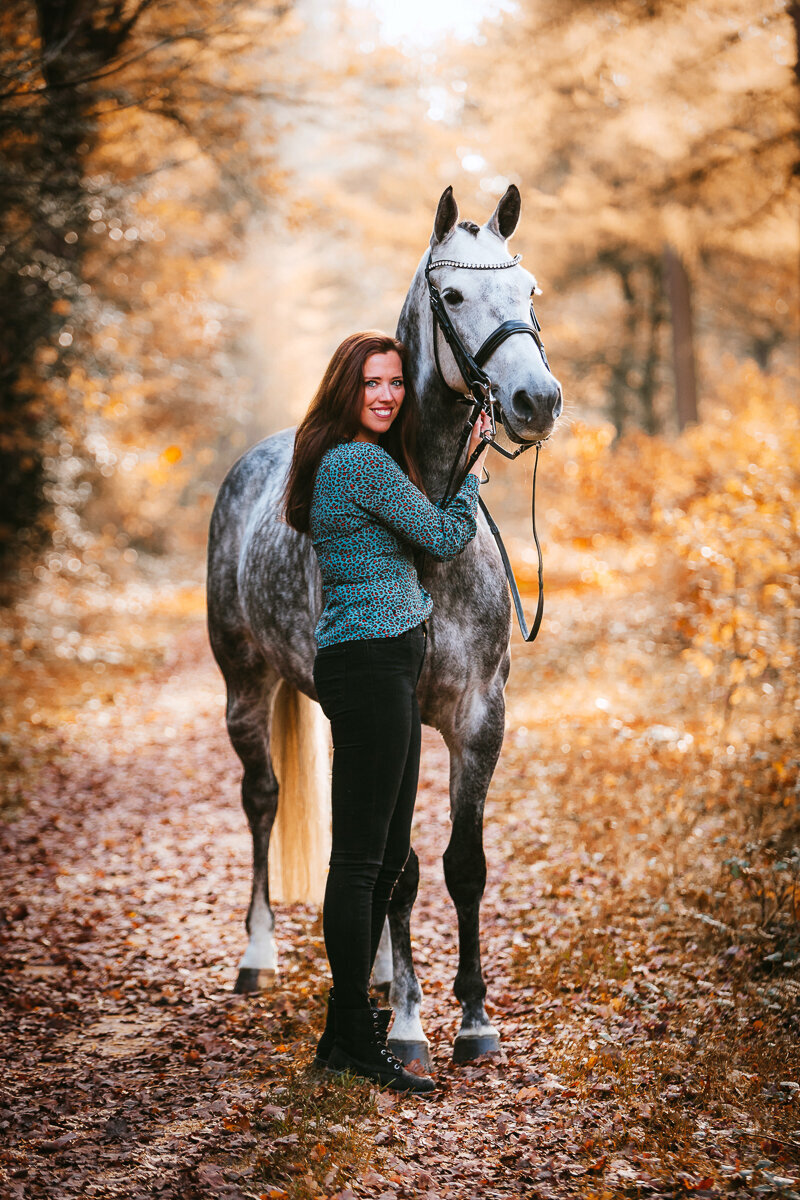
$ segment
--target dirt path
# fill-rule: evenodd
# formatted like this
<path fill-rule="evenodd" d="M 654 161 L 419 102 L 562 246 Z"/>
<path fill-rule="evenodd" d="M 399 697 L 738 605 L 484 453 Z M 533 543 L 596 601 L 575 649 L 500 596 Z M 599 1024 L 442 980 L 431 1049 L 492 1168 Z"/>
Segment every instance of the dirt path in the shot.
<path fill-rule="evenodd" d="M 789 953 L 769 964 L 699 904 L 697 887 L 712 886 L 728 811 L 706 802 L 719 788 L 717 759 L 701 748 L 703 719 L 670 638 L 662 581 L 652 572 L 635 594 L 620 563 L 617 582 L 601 591 L 564 588 L 549 599 L 548 624 L 535 650 L 515 650 L 506 745 L 487 806 L 489 884 L 483 911 L 483 944 L 493 1017 L 502 1030 L 505 1057 L 455 1069 L 449 1059 L 457 1024 L 455 924 L 439 861 L 447 839 L 446 756 L 436 735 L 427 734 L 415 834 L 425 880 L 413 929 L 440 1096 L 425 1104 L 313 1079 L 306 1073 L 327 981 L 318 915 L 298 905 L 278 910 L 281 980 L 273 992 L 251 999 L 231 995 L 248 893 L 249 840 L 238 803 L 238 768 L 223 730 L 221 685 L 197 617 L 187 618 L 171 664 L 92 697 L 71 722 L 55 724 L 23 806 L 3 829 L 3 1084 L 0 1105 L 0 1189 L 8 1197 L 257 1197 L 353 1195 L 369 1197 L 643 1196 L 800 1195 L 798 986 Z"/>

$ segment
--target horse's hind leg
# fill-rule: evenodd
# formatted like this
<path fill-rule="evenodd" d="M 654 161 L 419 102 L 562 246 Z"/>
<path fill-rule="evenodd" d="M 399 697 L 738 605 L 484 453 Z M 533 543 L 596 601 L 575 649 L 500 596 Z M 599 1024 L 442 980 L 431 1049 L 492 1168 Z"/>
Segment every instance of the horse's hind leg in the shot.
<path fill-rule="evenodd" d="M 270 904 L 268 866 L 269 841 L 278 806 L 278 786 L 269 751 L 269 721 L 272 699 L 279 682 L 278 676 L 260 663 L 236 674 L 225 672 L 228 691 L 226 717 L 229 736 L 244 769 L 241 797 L 253 840 L 253 877 L 251 898 L 246 921 L 249 942 L 240 963 L 235 989 L 237 993 L 257 991 L 273 979 L 276 969 L 273 911 Z"/>
<path fill-rule="evenodd" d="M 444 733 L 451 757 L 451 836 L 443 857 L 446 884 L 456 907 L 459 933 L 459 964 L 453 988 L 462 1008 L 462 1023 L 454 1044 L 453 1057 L 455 1062 L 465 1062 L 482 1054 L 498 1051 L 500 1047 L 498 1031 L 490 1024 L 485 1008 L 486 988 L 482 972 L 479 927 L 480 907 L 486 880 L 486 862 L 483 847 L 483 813 L 486 794 L 502 745 L 504 726 L 504 702 L 501 691 L 473 706 L 468 723 Z"/>

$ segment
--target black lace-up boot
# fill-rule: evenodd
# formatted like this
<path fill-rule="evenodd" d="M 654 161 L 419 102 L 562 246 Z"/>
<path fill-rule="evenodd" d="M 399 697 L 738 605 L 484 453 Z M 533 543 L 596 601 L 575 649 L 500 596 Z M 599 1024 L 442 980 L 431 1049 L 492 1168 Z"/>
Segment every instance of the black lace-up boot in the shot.
<path fill-rule="evenodd" d="M 388 1049 L 380 1033 L 382 1011 L 365 1006 L 355 1009 L 336 1009 L 336 1038 L 327 1063 L 329 1071 L 340 1074 L 348 1071 L 392 1090 L 419 1093 L 433 1092 L 436 1086 L 432 1078 L 408 1072 Z"/>
<path fill-rule="evenodd" d="M 329 1057 L 335 1041 L 336 1031 L 336 1009 L 333 989 L 329 989 L 326 1022 L 323 1032 L 317 1045 L 312 1065 L 315 1069 L 320 1070 L 327 1066 Z M 370 1006 L 376 1022 L 376 1033 L 382 1045 L 386 1045 L 389 1027 L 392 1017 L 392 1008 L 379 1009 L 376 1001 L 370 997 Z"/>

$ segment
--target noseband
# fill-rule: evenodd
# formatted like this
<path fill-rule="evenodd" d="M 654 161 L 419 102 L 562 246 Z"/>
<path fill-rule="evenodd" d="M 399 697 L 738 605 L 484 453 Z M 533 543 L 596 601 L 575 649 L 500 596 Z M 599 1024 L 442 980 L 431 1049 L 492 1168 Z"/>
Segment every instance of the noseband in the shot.
<path fill-rule="evenodd" d="M 476 421 L 484 410 L 489 415 L 491 427 L 481 440 L 508 459 L 514 459 L 535 445 L 536 455 L 533 476 L 531 509 L 532 529 L 538 557 L 538 605 L 532 629 L 528 630 L 518 589 L 510 562 L 498 528 L 482 498 L 478 499 L 501 556 L 523 638 L 528 643 L 533 642 L 538 634 L 543 615 L 543 559 L 535 521 L 535 487 L 541 441 L 521 444 L 515 452 L 507 451 L 495 442 L 497 430 L 494 410 L 496 403 L 491 378 L 483 368 L 495 351 L 510 337 L 518 333 L 533 336 L 546 368 L 550 370 L 541 335 L 541 329 L 532 304 L 530 308 L 531 323 L 512 319 L 504 322 L 488 336 L 474 355 L 470 353 L 453 325 L 441 294 L 431 278 L 431 272 L 438 267 L 478 270 L 501 270 L 517 266 L 522 256 L 517 255 L 505 262 L 480 264 L 433 258 L 431 253 L 424 268 L 433 318 L 434 360 L 440 380 L 452 397 L 460 403 L 472 404 L 472 411 L 461 433 L 457 450 L 440 506 L 444 505 L 451 493 L 460 459 Z M 439 329 L 449 347 L 469 393 L 465 395 L 450 387 L 444 377 L 439 360 L 438 335 Z M 459 481 L 459 486 L 483 451 L 484 446 L 478 446 L 467 462 Z M 519 440 L 506 423 L 502 407 L 498 406 L 502 423 L 513 440 Z"/>

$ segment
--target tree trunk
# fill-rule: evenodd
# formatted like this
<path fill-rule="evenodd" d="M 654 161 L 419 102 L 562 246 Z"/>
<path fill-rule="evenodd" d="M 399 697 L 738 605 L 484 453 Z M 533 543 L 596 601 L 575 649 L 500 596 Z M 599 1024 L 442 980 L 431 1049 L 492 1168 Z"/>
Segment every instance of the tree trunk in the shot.
<path fill-rule="evenodd" d="M 635 339 L 637 323 L 637 311 L 636 298 L 632 284 L 632 271 L 630 265 L 614 257 L 611 264 L 619 280 L 625 307 L 625 316 L 622 326 L 622 336 L 618 357 L 611 367 L 611 376 L 609 385 L 610 415 L 618 437 L 623 436 L 630 414 L 629 407 L 630 377 L 635 361 Z"/>
<path fill-rule="evenodd" d="M 663 300 L 663 274 L 659 258 L 648 260 L 649 300 L 647 310 L 647 339 L 642 374 L 642 379 L 639 391 L 642 410 L 642 421 L 645 432 L 652 436 L 661 432 L 661 421 L 655 407 L 655 400 L 661 356 L 661 330 L 664 319 Z"/>
<path fill-rule="evenodd" d="M 664 249 L 664 271 L 666 288 L 671 314 L 676 416 L 679 430 L 683 430 L 688 424 L 698 422 L 697 388 L 694 349 L 694 337 L 690 282 L 686 269 L 679 255 L 673 247 L 667 245 Z"/>
<path fill-rule="evenodd" d="M 795 58 L 793 68 L 797 88 L 800 93 L 800 0 L 792 0 L 788 7 L 787 12 L 793 24 L 795 35 Z M 795 132 L 797 147 L 797 153 L 792 174 L 796 176 L 800 175 L 800 125 Z"/>
<path fill-rule="evenodd" d="M 0 24 L 0 37 L 18 31 L 19 49 L 6 55 L 9 72 L 0 106 L 0 291 L 6 301 L 0 322 L 0 567 L 11 579 L 22 541 L 38 547 L 47 537 L 44 459 L 53 451 L 63 417 L 48 404 L 48 379 L 69 374 L 69 339 L 59 340 L 66 323 L 76 321 L 89 210 L 84 188 L 83 164 L 94 136 L 92 75 L 116 54 L 132 22 L 123 25 L 117 7 L 94 0 L 35 0 L 35 19 L 28 0 L 14 0 Z M 37 60 L 41 75 L 28 95 L 32 62 Z M 37 350 L 48 347 L 48 366 L 35 365 Z"/>

